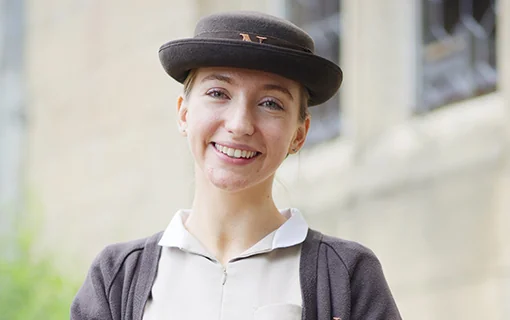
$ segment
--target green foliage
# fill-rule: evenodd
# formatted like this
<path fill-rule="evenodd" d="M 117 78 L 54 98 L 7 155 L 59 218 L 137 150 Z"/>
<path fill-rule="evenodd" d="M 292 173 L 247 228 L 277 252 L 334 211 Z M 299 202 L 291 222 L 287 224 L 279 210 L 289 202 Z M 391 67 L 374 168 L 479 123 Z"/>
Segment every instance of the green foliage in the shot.
<path fill-rule="evenodd" d="M 0 277 L 0 320 L 69 319 L 69 308 L 74 295 L 77 291 L 77 286 L 64 278 L 56 271 L 51 262 L 51 257 L 47 256 L 41 259 L 34 259 L 31 254 L 31 249 L 33 241 L 33 236 L 21 236 L 14 242 L 14 254 L 10 255 L 4 254 L 9 249 L 13 249 L 13 244 L 8 248 L 6 242 L 0 244 Z"/>

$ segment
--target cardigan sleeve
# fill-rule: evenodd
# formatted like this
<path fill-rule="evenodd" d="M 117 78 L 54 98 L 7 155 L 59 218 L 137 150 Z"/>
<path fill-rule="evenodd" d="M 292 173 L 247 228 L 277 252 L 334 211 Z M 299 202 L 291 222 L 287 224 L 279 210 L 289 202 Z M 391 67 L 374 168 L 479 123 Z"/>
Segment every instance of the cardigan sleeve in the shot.
<path fill-rule="evenodd" d="M 351 271 L 350 285 L 351 289 L 351 320 L 358 320 L 366 319 L 375 320 L 398 320 L 402 319 L 392 295 L 390 289 L 383 273 L 382 267 L 378 259 L 373 252 L 365 248 L 359 254 Z"/>
<path fill-rule="evenodd" d="M 96 257 L 89 270 L 85 280 L 71 304 L 70 315 L 70 320 L 113 320 L 108 299 L 107 287 L 108 287 L 107 281 L 109 270 L 108 271 L 109 258 L 108 249 L 105 249 Z"/>

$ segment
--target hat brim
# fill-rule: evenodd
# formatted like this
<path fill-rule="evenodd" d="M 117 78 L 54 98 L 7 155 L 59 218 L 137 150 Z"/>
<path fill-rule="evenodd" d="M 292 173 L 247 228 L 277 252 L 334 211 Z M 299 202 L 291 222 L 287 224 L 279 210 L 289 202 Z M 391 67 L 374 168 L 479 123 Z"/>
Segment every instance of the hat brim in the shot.
<path fill-rule="evenodd" d="M 342 70 L 334 63 L 324 58 L 307 52 L 252 42 L 223 39 L 202 39 L 192 38 L 172 41 L 162 46 L 159 51 L 160 60 L 166 72 L 173 78 L 180 83 L 184 82 L 190 70 L 202 67 L 209 67 L 220 66 L 253 69 L 277 74 L 301 83 L 307 88 L 310 94 L 309 106 L 320 105 L 327 101 L 336 93 L 342 82 Z"/>

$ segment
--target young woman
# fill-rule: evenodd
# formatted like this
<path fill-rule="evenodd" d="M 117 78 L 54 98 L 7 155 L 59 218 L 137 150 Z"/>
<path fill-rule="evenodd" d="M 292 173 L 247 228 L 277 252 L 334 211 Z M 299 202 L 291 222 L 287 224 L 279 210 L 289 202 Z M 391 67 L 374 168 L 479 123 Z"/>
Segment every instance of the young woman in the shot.
<path fill-rule="evenodd" d="M 109 246 L 97 257 L 71 307 L 71 320 L 109 319 L 113 320 L 198 319 L 325 319 L 401 319 L 379 263 L 373 252 L 359 244 L 323 235 L 309 228 L 297 209 L 278 210 L 272 198 L 272 186 L 275 173 L 286 157 L 299 151 L 305 141 L 310 123 L 308 107 L 323 103 L 334 95 L 342 82 L 342 72 L 337 65 L 314 54 L 313 41 L 305 32 L 289 22 L 269 15 L 251 12 L 231 12 L 204 17 L 197 25 L 194 38 L 172 41 L 160 47 L 160 59 L 165 70 L 171 77 L 184 84 L 184 90 L 177 102 L 177 114 L 182 135 L 187 138 L 195 163 L 195 194 L 191 209 L 178 211 L 165 231 L 146 239 Z"/>

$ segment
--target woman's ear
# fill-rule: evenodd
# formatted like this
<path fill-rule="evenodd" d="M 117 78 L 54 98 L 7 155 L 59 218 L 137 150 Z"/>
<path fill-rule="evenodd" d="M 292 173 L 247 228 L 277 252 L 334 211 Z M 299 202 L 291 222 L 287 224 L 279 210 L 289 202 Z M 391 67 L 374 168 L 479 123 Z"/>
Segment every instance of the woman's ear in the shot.
<path fill-rule="evenodd" d="M 301 123 L 299 125 L 295 133 L 292 141 L 290 147 L 289 153 L 295 153 L 301 149 L 305 142 L 310 126 L 311 117 L 308 115 L 305 120 Z"/>
<path fill-rule="evenodd" d="M 186 129 L 187 131 L 187 114 L 188 110 L 187 108 L 187 104 L 183 96 L 181 95 L 180 94 L 177 100 L 177 118 L 179 130 L 183 136 L 187 135 Z"/>

